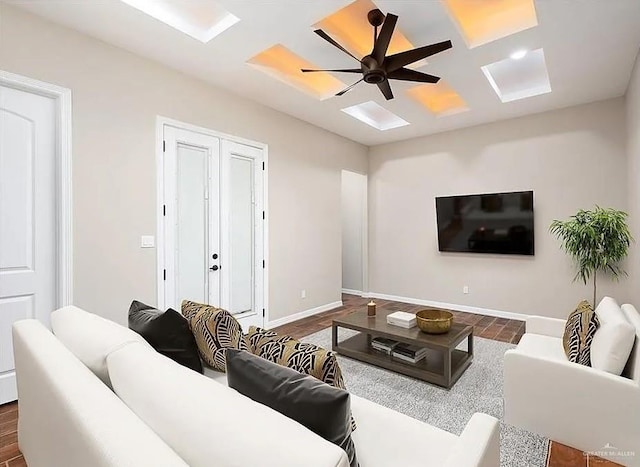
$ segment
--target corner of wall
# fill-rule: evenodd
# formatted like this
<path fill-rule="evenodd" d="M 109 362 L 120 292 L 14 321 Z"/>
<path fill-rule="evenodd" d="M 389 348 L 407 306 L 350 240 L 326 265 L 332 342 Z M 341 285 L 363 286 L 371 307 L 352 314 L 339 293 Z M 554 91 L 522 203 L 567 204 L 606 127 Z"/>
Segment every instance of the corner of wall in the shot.
<path fill-rule="evenodd" d="M 628 203 L 629 225 L 636 243 L 631 247 L 627 267 L 629 276 L 627 280 L 628 293 L 627 294 L 628 300 L 636 306 L 640 306 L 640 290 L 637 286 L 640 276 L 640 50 L 634 64 L 625 97 L 627 126 L 628 183 Z"/>

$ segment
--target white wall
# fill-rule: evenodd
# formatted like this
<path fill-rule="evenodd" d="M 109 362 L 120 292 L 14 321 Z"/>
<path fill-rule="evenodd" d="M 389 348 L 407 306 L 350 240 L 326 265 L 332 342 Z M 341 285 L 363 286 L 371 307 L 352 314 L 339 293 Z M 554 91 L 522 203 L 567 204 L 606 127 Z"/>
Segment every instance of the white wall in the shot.
<path fill-rule="evenodd" d="M 363 259 L 365 255 L 367 194 L 367 176 L 349 171 L 342 171 L 342 188 L 341 192 L 342 200 L 342 288 L 358 292 L 365 292 Z"/>
<path fill-rule="evenodd" d="M 636 61 L 626 96 L 628 151 L 628 185 L 629 189 L 628 204 L 628 209 L 630 217 L 630 227 L 636 242 L 631 248 L 629 260 L 627 262 L 627 268 L 629 275 L 629 301 L 640 309 L 640 53 Z"/>
<path fill-rule="evenodd" d="M 611 100 L 370 148 L 369 185 L 370 292 L 518 313 L 565 317 L 581 298 L 591 298 L 591 288 L 578 283 L 571 284 L 574 273 L 570 260 L 560 249 L 558 241 L 547 232 L 552 219 L 565 219 L 581 208 L 590 208 L 596 205 L 627 209 L 627 167 L 624 101 L 620 98 Z M 438 252 L 434 197 L 442 195 L 525 190 L 535 190 L 535 257 L 525 257 Z M 626 283 L 613 284 L 608 280 L 601 280 L 600 295 L 607 293 L 626 299 Z M 462 293 L 464 284 L 471 290 L 468 296 Z"/>
<path fill-rule="evenodd" d="M 270 272 L 270 319 L 278 319 L 297 312 L 340 300 L 341 280 L 341 228 L 340 205 L 341 169 L 347 169 L 366 173 L 368 148 L 125 51 L 7 5 L 0 2 L 0 69 L 70 88 L 73 92 L 74 304 L 120 322 L 125 323 L 130 300 L 137 299 L 153 304 L 156 300 L 155 249 L 139 249 L 140 235 L 154 233 L 156 228 L 156 201 L 155 132 L 156 114 L 269 144 Z M 301 299 L 300 289 L 307 289 L 307 299 Z M 309 105 L 319 104 L 310 98 Z"/>

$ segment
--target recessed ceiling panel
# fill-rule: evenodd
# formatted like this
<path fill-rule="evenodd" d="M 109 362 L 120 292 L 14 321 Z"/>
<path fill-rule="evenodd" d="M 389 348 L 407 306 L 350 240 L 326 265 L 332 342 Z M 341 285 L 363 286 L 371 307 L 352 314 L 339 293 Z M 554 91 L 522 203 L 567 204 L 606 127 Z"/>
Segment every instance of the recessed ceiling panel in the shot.
<path fill-rule="evenodd" d="M 193 0 L 176 2 L 171 0 L 120 0 L 125 3 L 182 32 L 204 43 L 208 42 L 227 29 L 237 23 L 239 19 L 212 0 Z"/>
<path fill-rule="evenodd" d="M 413 87 L 406 91 L 409 96 L 424 106 L 431 112 L 437 116 L 451 115 L 469 110 L 467 104 L 459 94 L 447 83 L 441 79 L 437 84 L 425 84 Z"/>
<path fill-rule="evenodd" d="M 383 131 L 404 126 L 411 124 L 373 101 L 369 101 L 363 103 L 342 109 L 342 111 L 359 120 L 379 130 Z"/>
<path fill-rule="evenodd" d="M 534 0 L 441 0 L 464 37 L 469 47 L 473 48 L 538 25 Z"/>
<path fill-rule="evenodd" d="M 483 72 L 503 103 L 551 92 L 551 88 L 544 55 L 543 48 L 528 52 L 520 58 L 508 58 L 482 67 Z"/>
<path fill-rule="evenodd" d="M 357 57 L 361 58 L 371 53 L 374 39 L 374 29 L 369 23 L 367 17 L 368 11 L 379 8 L 370 0 L 356 0 L 356 1 L 326 17 L 314 25 L 314 28 L 320 28 L 328 34 L 335 40 Z M 397 26 L 388 49 L 387 56 L 414 48 L 412 44 L 404 35 Z M 421 61 L 412 67 L 423 65 L 427 61 Z"/>
<path fill-rule="evenodd" d="M 247 63 L 277 79 L 321 100 L 331 97 L 348 86 L 330 74 L 325 72 L 309 73 L 302 73 L 300 69 L 318 69 L 318 66 L 304 59 L 282 45 L 278 44 L 252 57 Z"/>

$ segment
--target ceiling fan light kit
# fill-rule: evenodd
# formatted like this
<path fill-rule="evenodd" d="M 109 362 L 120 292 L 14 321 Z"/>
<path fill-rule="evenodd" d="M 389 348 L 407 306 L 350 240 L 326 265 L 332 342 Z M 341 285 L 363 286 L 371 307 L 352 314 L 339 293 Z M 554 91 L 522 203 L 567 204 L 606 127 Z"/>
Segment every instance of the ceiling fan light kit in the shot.
<path fill-rule="evenodd" d="M 374 44 L 371 53 L 360 59 L 355 56 L 321 29 L 313 31 L 327 42 L 361 63 L 359 68 L 322 70 L 306 69 L 301 69 L 303 73 L 316 72 L 334 72 L 358 74 L 362 74 L 362 78 L 335 95 L 341 96 L 363 81 L 369 84 L 376 84 L 386 99 L 391 101 L 394 97 L 389 80 L 397 80 L 424 83 L 437 83 L 441 78 L 404 67 L 453 47 L 450 40 L 413 49 L 387 56 L 387 51 L 399 17 L 390 13 L 385 15 L 378 9 L 374 9 L 368 12 L 367 19 L 374 29 L 373 40 Z"/>

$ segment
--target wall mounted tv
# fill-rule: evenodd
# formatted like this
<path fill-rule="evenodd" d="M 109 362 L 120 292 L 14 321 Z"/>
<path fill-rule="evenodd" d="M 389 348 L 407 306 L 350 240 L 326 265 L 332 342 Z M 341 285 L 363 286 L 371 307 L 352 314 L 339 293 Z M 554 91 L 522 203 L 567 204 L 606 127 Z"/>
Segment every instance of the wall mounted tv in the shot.
<path fill-rule="evenodd" d="M 436 197 L 436 207 L 439 250 L 443 252 L 458 252 L 524 255 L 534 255 L 534 224 L 533 191 L 514 192 L 440 197 Z"/>

